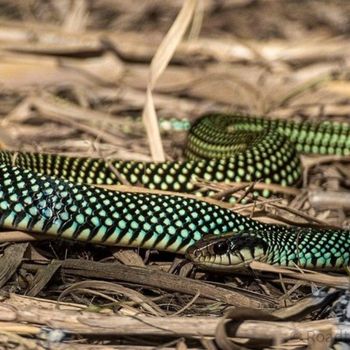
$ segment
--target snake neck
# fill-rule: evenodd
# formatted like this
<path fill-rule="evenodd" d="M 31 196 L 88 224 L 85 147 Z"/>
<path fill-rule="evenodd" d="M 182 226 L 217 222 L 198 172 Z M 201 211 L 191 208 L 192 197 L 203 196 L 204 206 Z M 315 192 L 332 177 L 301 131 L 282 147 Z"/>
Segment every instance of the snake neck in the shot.
<path fill-rule="evenodd" d="M 189 258 L 196 264 L 209 269 L 219 269 L 229 271 L 235 270 L 247 267 L 253 261 L 258 261 L 267 263 L 273 265 L 282 266 L 297 267 L 316 270 L 341 270 L 348 266 L 350 261 L 350 231 L 346 230 L 334 230 L 307 228 L 289 227 L 274 225 L 266 225 L 258 230 L 245 230 L 235 234 L 229 234 L 219 237 L 215 237 L 195 243 L 190 249 L 188 253 Z"/>

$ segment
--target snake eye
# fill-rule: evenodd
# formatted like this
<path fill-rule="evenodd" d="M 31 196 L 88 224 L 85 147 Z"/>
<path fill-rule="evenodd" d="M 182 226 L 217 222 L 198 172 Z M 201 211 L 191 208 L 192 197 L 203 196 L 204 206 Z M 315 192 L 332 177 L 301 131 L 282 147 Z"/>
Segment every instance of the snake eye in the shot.
<path fill-rule="evenodd" d="M 220 241 L 213 245 L 213 250 L 214 254 L 221 255 L 228 253 L 229 247 L 226 241 Z"/>

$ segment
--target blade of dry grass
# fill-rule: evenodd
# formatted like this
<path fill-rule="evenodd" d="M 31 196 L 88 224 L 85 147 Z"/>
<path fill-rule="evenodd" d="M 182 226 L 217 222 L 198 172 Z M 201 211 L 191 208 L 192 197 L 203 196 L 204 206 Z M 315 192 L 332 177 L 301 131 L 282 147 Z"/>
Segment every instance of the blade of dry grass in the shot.
<path fill-rule="evenodd" d="M 267 272 L 280 273 L 278 274 L 286 275 L 293 278 L 311 282 L 314 283 L 326 285 L 332 287 L 344 289 L 349 289 L 350 281 L 348 277 L 338 276 L 334 276 L 324 273 L 296 268 L 291 268 L 274 266 L 256 261 L 254 261 L 249 265 L 253 270 L 257 270 Z"/>
<path fill-rule="evenodd" d="M 71 3 L 71 9 L 65 17 L 64 22 L 62 26 L 62 29 L 68 32 L 80 32 L 85 30 L 87 25 L 88 18 L 88 14 L 87 5 L 85 0 L 77 0 Z"/>
<path fill-rule="evenodd" d="M 100 335 L 112 335 L 116 336 L 127 335 L 144 335 L 177 337 L 184 336 L 189 338 L 214 337 L 218 325 L 221 319 L 213 317 L 171 317 L 167 323 L 167 318 L 161 317 L 148 317 L 140 315 L 135 317 L 97 314 L 81 311 L 79 312 L 59 309 L 49 310 L 35 306 L 28 306 L 21 308 L 17 308 L 9 303 L 2 303 L 0 307 L 0 320 L 6 319 L 10 316 L 19 323 L 38 324 L 56 329 L 62 329 L 69 334 Z M 235 330 L 228 329 L 229 336 L 259 340 L 284 339 L 297 339 L 308 340 L 312 336 L 325 330 L 332 329 L 332 336 L 345 336 L 348 332 L 345 325 L 337 325 L 334 320 L 329 320 L 305 322 L 272 322 L 248 320 L 243 320 Z M 36 332 L 37 328 L 33 328 L 31 332 Z"/>
<path fill-rule="evenodd" d="M 264 306 L 271 306 L 272 300 L 259 295 L 244 295 L 237 291 L 231 290 L 227 290 L 223 288 L 212 286 L 197 280 L 190 279 L 159 271 L 155 274 L 153 270 L 148 268 L 133 267 L 108 263 L 104 263 L 89 261 L 84 261 L 84 265 L 78 260 L 72 259 L 62 260 L 62 272 L 66 273 L 70 275 L 81 276 L 85 278 L 101 278 L 109 280 L 117 280 L 146 285 L 152 287 L 175 291 L 192 295 L 196 295 L 199 291 L 202 297 L 209 298 L 213 300 L 222 301 L 234 305 L 242 305 L 259 308 Z"/>
<path fill-rule="evenodd" d="M 159 47 L 153 58 L 151 63 L 147 89 L 145 106 L 142 114 L 148 137 L 153 161 L 164 161 L 165 158 L 160 136 L 158 122 L 153 100 L 152 91 L 156 83 L 168 64 L 191 21 L 195 10 L 197 1 L 195 0 L 184 0 L 183 5 L 178 15 Z"/>

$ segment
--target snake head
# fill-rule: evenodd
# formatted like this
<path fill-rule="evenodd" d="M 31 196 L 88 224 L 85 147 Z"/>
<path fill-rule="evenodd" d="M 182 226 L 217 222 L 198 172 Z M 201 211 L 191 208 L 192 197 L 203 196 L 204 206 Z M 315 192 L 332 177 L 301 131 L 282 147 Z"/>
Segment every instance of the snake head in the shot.
<path fill-rule="evenodd" d="M 219 236 L 210 236 L 198 241 L 187 250 L 186 257 L 196 265 L 208 270 L 231 271 L 246 268 L 253 260 L 260 261 L 266 261 L 268 250 L 268 245 L 265 240 L 260 237 L 253 232 L 242 232 L 238 233 L 231 233 Z"/>

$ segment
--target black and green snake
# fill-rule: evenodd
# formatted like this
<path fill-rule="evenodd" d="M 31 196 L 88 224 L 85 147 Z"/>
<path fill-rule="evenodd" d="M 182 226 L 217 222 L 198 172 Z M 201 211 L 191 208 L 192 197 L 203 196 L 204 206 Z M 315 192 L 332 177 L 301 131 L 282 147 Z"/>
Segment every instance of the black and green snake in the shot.
<path fill-rule="evenodd" d="M 350 124 L 323 122 L 318 124 L 275 121 L 259 118 L 213 114 L 201 118 L 193 125 L 189 133 L 186 155 L 188 160 L 180 162 L 148 163 L 144 162 L 115 160 L 107 162 L 102 159 L 77 158 L 56 155 L 0 151 L 0 226 L 51 235 L 56 237 L 109 245 L 150 248 L 179 253 L 188 252 L 189 257 L 198 264 L 207 266 L 232 268 L 244 265 L 253 258 L 279 265 L 298 265 L 302 267 L 318 269 L 340 269 L 349 264 L 350 232 L 345 230 L 327 230 L 292 228 L 260 223 L 215 205 L 199 200 L 178 195 L 113 191 L 96 187 L 90 184 L 117 184 L 124 181 L 149 188 L 171 191 L 197 192 L 195 181 L 200 178 L 210 181 L 260 181 L 279 184 L 283 186 L 293 185 L 299 180 L 301 172 L 298 152 L 346 155 L 350 154 Z M 228 233 L 235 233 L 223 239 L 202 239 L 209 234 L 218 236 Z"/>

